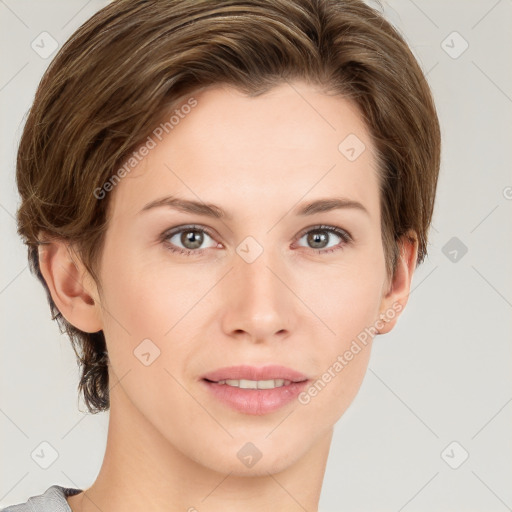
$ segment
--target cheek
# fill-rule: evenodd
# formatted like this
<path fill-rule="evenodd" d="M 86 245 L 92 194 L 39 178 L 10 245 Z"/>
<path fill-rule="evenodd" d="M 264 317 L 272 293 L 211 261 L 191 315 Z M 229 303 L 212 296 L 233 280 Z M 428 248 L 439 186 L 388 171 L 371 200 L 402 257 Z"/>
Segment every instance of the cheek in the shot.
<path fill-rule="evenodd" d="M 192 299 L 198 300 L 199 294 L 192 291 L 183 282 L 183 270 L 178 267 L 173 269 L 165 268 L 156 261 L 146 261 L 125 253 L 123 260 L 105 259 L 103 284 L 105 313 L 104 330 L 108 346 L 111 369 L 117 378 L 122 379 L 121 386 L 139 411 L 156 423 L 160 417 L 163 426 L 172 424 L 171 412 L 177 409 L 190 408 L 186 421 L 192 422 L 200 412 L 194 408 L 190 398 L 174 378 L 181 382 L 183 368 L 189 356 L 189 334 L 185 329 L 188 324 L 186 314 Z"/>
<path fill-rule="evenodd" d="M 107 311 L 105 315 L 106 326 L 105 330 L 108 338 L 107 331 L 121 332 L 122 336 L 129 336 L 135 344 L 145 338 L 162 338 L 184 314 L 189 295 L 194 295 L 192 287 L 188 286 L 190 279 L 183 283 L 183 271 L 178 267 L 172 269 L 168 266 L 163 266 L 161 261 L 153 261 L 135 253 L 124 252 L 123 258 L 115 258 L 113 254 L 104 260 L 103 284 L 104 294 L 103 303 Z"/>
<path fill-rule="evenodd" d="M 174 375 L 180 380 L 188 361 L 194 356 L 196 348 L 192 341 L 196 327 L 201 322 L 201 313 L 209 302 L 203 298 L 214 283 L 197 272 L 185 271 L 183 266 L 177 265 L 171 266 L 165 257 L 149 258 L 125 252 L 123 258 L 107 257 L 104 261 L 103 285 L 104 293 L 104 329 L 113 370 L 119 378 L 129 373 L 131 380 L 140 383 L 132 389 L 127 382 L 124 386 L 135 397 L 139 395 L 142 409 L 150 406 L 143 404 L 162 393 L 165 387 L 166 400 L 171 401 L 183 391 L 169 374 Z"/>
<path fill-rule="evenodd" d="M 319 327 L 323 334 L 315 337 L 315 358 L 317 362 L 318 373 L 311 385 L 298 400 L 306 408 L 308 418 L 317 417 L 320 424 L 333 425 L 343 415 L 354 399 L 364 379 L 370 356 L 373 338 L 372 327 L 376 319 L 380 299 L 375 292 L 375 287 L 350 286 L 346 282 L 343 288 L 334 288 L 325 290 L 322 299 L 326 307 L 320 315 L 323 323 L 330 328 Z"/>
<path fill-rule="evenodd" d="M 366 327 L 373 324 L 378 314 L 381 301 L 382 287 L 385 276 L 383 258 L 373 260 L 373 256 L 365 263 L 362 256 L 355 261 L 340 265 L 327 267 L 319 271 L 303 271 L 309 277 L 301 286 L 299 293 L 319 319 L 323 321 L 323 338 L 332 340 L 331 346 L 341 349 L 342 345 L 354 337 Z"/>
<path fill-rule="evenodd" d="M 339 419 L 355 397 L 361 385 L 368 366 L 375 326 L 381 301 L 381 289 L 384 276 L 383 261 L 379 260 L 372 266 L 348 266 L 320 279 L 310 281 L 308 289 L 304 288 L 302 292 L 304 297 L 308 297 L 307 302 L 320 319 L 318 331 L 315 337 L 315 357 L 318 361 L 319 373 L 316 377 L 316 383 L 304 397 L 303 403 L 309 411 L 309 415 L 322 414 L 326 423 L 333 423 Z"/>

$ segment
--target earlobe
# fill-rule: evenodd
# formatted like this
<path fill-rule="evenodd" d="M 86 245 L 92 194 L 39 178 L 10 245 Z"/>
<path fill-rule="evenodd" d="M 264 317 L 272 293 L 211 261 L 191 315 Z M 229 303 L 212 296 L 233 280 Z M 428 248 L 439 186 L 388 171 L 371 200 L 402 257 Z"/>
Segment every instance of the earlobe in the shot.
<path fill-rule="evenodd" d="M 86 272 L 82 264 L 73 258 L 69 244 L 62 240 L 53 240 L 40 244 L 39 249 L 39 263 L 40 269 L 50 291 L 53 300 L 59 311 L 68 322 L 78 329 L 85 332 L 96 332 L 102 329 L 99 312 L 98 299 L 93 297 L 93 292 L 87 289 L 84 284 Z"/>
<path fill-rule="evenodd" d="M 399 256 L 396 267 L 389 289 L 382 299 L 379 319 L 377 322 L 379 334 L 385 334 L 392 330 L 396 324 L 399 316 L 405 307 L 409 296 L 412 279 L 416 265 L 418 250 L 418 243 L 416 233 L 410 232 L 399 239 Z"/>

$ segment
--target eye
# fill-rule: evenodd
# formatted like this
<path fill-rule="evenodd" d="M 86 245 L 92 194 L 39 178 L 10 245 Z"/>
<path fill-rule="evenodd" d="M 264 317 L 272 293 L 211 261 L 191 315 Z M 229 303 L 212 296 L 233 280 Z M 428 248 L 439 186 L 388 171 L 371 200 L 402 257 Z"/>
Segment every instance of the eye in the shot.
<path fill-rule="evenodd" d="M 209 248 L 213 248 L 221 246 L 213 238 L 209 231 L 201 227 L 192 225 L 173 228 L 164 232 L 161 236 L 161 240 L 164 244 L 166 248 L 172 252 L 182 254 L 188 256 L 196 256 L 201 255 Z M 310 245 L 310 248 L 319 253 L 327 253 L 342 249 L 353 240 L 350 234 L 346 231 L 338 227 L 325 225 L 316 226 L 301 234 L 298 239 L 306 238 L 306 243 Z M 329 243 L 333 235 L 342 241 L 335 243 L 329 247 Z M 205 237 L 211 239 L 210 246 L 201 248 L 205 241 Z"/>
<path fill-rule="evenodd" d="M 310 248 L 319 253 L 327 253 L 342 249 L 353 240 L 350 234 L 346 231 L 340 228 L 334 226 L 320 225 L 310 229 L 298 237 L 300 240 L 306 236 L 306 243 L 310 245 Z M 328 245 L 331 240 L 333 234 L 342 241 L 330 246 Z"/>
<path fill-rule="evenodd" d="M 167 249 L 173 252 L 188 255 L 186 256 L 198 255 L 202 254 L 207 248 L 200 248 L 205 241 L 205 237 L 212 239 L 211 247 L 217 247 L 219 244 L 213 240 L 212 236 L 203 228 L 196 226 L 181 226 L 183 227 L 174 228 L 163 233 L 161 238 Z M 184 247 L 179 247 L 180 243 Z"/>

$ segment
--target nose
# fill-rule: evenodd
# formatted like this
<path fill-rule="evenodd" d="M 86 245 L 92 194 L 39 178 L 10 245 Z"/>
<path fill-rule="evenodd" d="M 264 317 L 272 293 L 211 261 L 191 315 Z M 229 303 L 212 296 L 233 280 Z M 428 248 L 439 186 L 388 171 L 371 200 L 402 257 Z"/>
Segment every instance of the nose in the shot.
<path fill-rule="evenodd" d="M 227 335 L 244 338 L 256 343 L 268 342 L 277 339 L 285 339 L 293 330 L 296 317 L 294 311 L 297 306 L 297 300 L 287 282 L 287 274 L 284 263 L 272 255 L 270 250 L 264 250 L 258 258 L 250 263 L 237 255 L 234 259 L 233 267 L 224 281 L 223 297 L 227 297 L 223 304 L 222 321 L 223 328 Z"/>

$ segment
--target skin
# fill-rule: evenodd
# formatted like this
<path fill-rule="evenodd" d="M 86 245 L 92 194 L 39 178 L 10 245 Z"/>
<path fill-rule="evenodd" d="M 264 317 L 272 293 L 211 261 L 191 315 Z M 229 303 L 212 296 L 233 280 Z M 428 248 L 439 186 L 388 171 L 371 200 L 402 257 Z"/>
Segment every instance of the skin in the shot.
<path fill-rule="evenodd" d="M 142 510 L 163 511 L 316 511 L 334 426 L 355 398 L 367 369 L 372 340 L 305 406 L 295 401 L 270 414 L 255 416 L 234 411 L 210 396 L 199 381 L 204 373 L 224 366 L 280 364 L 293 368 L 317 381 L 366 327 L 374 326 L 383 314 L 378 331 L 382 335 L 394 327 L 400 312 L 388 319 L 388 310 L 406 305 L 417 255 L 417 244 L 404 239 L 399 263 L 393 279 L 387 276 L 381 237 L 378 180 L 372 141 L 357 109 L 342 97 L 328 96 L 312 85 L 299 82 L 281 85 L 253 99 L 230 87 L 217 85 L 193 94 L 199 104 L 109 193 L 109 225 L 100 264 L 100 290 L 69 246 L 61 240 L 41 248 L 41 268 L 58 308 L 69 322 L 86 332 L 104 331 L 110 360 L 111 410 L 106 452 L 101 471 L 90 489 L 67 499 L 73 512 Z M 170 194 L 220 206 L 232 216 L 230 221 L 159 207 L 140 213 L 145 204 Z M 168 247 L 190 248 L 179 233 L 162 242 L 160 235 L 170 228 L 192 224 L 211 229 L 212 237 L 204 233 L 203 254 L 190 256 L 171 252 Z M 303 217 L 293 213 L 304 202 L 337 196 L 360 202 L 366 210 L 343 208 Z M 367 148 L 355 161 L 349 161 L 337 148 L 348 134 L 355 134 Z M 335 234 L 323 231 L 324 245 L 315 245 L 306 234 L 320 224 L 342 228 L 353 237 L 349 244 Z M 147 367 L 133 353 L 143 339 L 151 339 L 161 354 Z M 261 255 L 249 264 L 235 250 L 250 235 L 264 249 Z M 249 441 L 263 454 L 251 469 L 242 464 L 236 454 Z M 319 254 L 323 248 L 338 250 Z"/>

